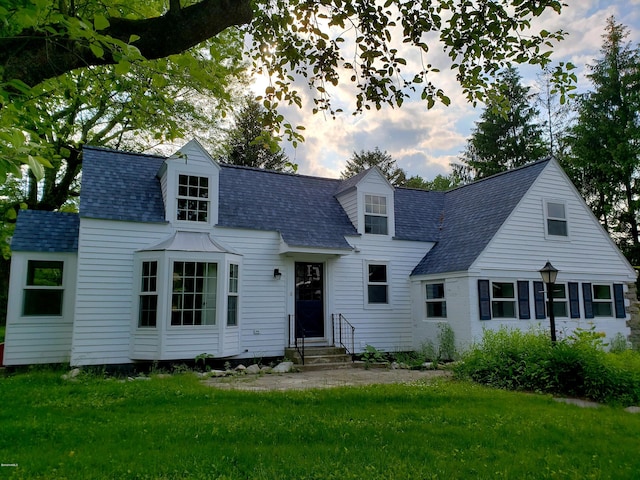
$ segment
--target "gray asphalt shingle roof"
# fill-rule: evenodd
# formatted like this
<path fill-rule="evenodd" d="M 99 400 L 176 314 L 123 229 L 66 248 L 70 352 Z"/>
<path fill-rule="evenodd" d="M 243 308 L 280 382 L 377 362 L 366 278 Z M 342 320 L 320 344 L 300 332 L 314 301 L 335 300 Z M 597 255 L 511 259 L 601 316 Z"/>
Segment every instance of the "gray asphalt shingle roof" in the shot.
<path fill-rule="evenodd" d="M 219 226 L 279 231 L 288 246 L 351 249 L 344 235 L 358 235 L 356 230 L 334 195 L 340 184 L 340 180 L 286 174 L 224 164 L 220 173 L 220 183 Z"/>
<path fill-rule="evenodd" d="M 433 248 L 414 269 L 411 275 L 432 274 L 467 270 L 487 245 L 548 163 L 548 159 L 513 170 L 499 174 L 447 192 L 444 196 L 444 207 L 442 213 L 442 226 L 437 244 Z"/>
<path fill-rule="evenodd" d="M 12 251 L 53 252 L 77 252 L 78 246 L 79 216 L 74 213 L 41 211 L 37 210 L 23 210 L 19 212 L 11 244 Z"/>
<path fill-rule="evenodd" d="M 159 180 L 156 175 L 165 160 L 164 157 L 116 151 L 107 149 L 85 146 L 83 150 L 83 163 L 80 217 L 141 222 L 165 222 L 164 205 Z"/>
<path fill-rule="evenodd" d="M 412 275 L 432 274 L 467 270 L 483 250 L 547 164 L 545 160 L 446 192 L 432 192 L 400 188 L 395 189 L 395 239 L 431 242 L 436 244 L 413 270 Z M 353 180 L 340 180 L 288 174 L 222 164 L 220 172 L 219 213 L 218 226 L 279 232 L 290 247 L 349 249 L 345 236 L 358 234 L 336 197 L 337 193 L 353 187 Z M 140 222 L 165 222 L 164 206 L 158 173 L 165 159 L 158 156 L 129 153 L 85 146 L 83 162 L 83 182 L 79 217 Z M 25 211 L 20 213 L 11 248 L 17 251 L 77 251 L 79 215 L 51 212 Z"/>

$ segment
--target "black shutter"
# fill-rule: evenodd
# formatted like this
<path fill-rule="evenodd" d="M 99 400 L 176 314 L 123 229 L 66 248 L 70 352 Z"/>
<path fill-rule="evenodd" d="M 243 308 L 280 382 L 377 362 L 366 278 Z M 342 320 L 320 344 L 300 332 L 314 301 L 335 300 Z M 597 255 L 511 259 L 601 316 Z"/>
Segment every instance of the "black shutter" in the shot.
<path fill-rule="evenodd" d="M 568 285 L 569 295 L 570 317 L 573 318 L 580 318 L 579 295 L 579 287 L 578 283 L 574 282 L 569 282 Z"/>
<path fill-rule="evenodd" d="M 622 284 L 613 284 L 615 306 L 616 318 L 626 318 L 626 313 L 624 303 L 624 299 L 623 286 Z"/>
<path fill-rule="evenodd" d="M 534 295 L 535 315 L 536 319 L 542 319 L 546 318 L 545 305 L 545 297 L 544 286 L 543 282 L 538 281 L 534 281 L 533 284 L 534 291 Z"/>
<path fill-rule="evenodd" d="M 531 318 L 529 298 L 530 298 L 529 285 L 529 281 L 517 281 L 518 291 L 518 304 L 519 318 L 527 320 Z"/>
<path fill-rule="evenodd" d="M 593 306 L 592 299 L 592 292 L 591 283 L 583 283 L 582 285 L 584 306 L 585 312 L 585 318 L 589 319 L 594 318 Z"/>
<path fill-rule="evenodd" d="M 491 306 L 489 284 L 489 280 L 478 280 L 479 309 L 480 316 L 480 320 L 491 320 Z"/>

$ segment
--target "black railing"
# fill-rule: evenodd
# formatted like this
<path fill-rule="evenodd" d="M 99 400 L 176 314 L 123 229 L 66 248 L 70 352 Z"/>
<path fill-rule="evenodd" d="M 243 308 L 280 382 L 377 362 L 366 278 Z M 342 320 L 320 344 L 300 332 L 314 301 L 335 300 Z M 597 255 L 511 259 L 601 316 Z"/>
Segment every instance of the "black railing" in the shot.
<path fill-rule="evenodd" d="M 293 334 L 293 346 L 300 356 L 302 365 L 304 365 L 305 361 L 305 330 L 303 326 L 299 323 L 297 318 L 293 315 L 289 315 L 289 325 L 290 333 L 289 337 L 291 343 L 291 334 Z"/>
<path fill-rule="evenodd" d="M 341 314 L 332 314 L 333 336 L 333 342 L 334 346 L 340 346 L 345 349 L 346 353 L 352 356 L 355 354 L 355 327 Z"/>

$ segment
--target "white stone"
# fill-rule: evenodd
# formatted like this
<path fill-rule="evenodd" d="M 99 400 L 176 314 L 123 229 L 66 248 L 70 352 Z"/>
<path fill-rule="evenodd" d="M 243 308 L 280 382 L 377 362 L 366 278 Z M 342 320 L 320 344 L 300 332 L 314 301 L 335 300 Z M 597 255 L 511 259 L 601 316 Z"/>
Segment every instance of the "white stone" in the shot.
<path fill-rule="evenodd" d="M 626 408 L 625 407 L 625 411 L 631 413 L 640 413 L 640 407 L 636 406 L 631 406 Z"/>
<path fill-rule="evenodd" d="M 237 371 L 242 371 L 246 370 L 246 366 L 245 366 L 242 364 L 241 364 L 235 367 L 236 372 Z"/>
<path fill-rule="evenodd" d="M 273 373 L 286 373 L 290 372 L 293 368 L 293 362 L 287 361 L 283 362 L 282 362 L 275 367 L 270 371 Z"/>
<path fill-rule="evenodd" d="M 256 374 L 260 373 L 261 370 L 259 365 L 257 364 L 253 364 L 246 368 L 245 373 L 250 374 Z"/>

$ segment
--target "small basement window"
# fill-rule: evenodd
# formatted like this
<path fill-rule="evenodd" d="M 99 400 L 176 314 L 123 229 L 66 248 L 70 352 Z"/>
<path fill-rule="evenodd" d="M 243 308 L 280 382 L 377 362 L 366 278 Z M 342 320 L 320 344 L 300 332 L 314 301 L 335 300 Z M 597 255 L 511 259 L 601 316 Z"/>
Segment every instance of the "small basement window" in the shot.
<path fill-rule="evenodd" d="M 23 316 L 61 316 L 63 303 L 63 272 L 64 262 L 58 261 L 28 260 L 27 277 L 24 291 Z"/>

